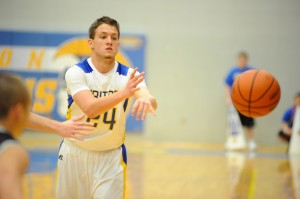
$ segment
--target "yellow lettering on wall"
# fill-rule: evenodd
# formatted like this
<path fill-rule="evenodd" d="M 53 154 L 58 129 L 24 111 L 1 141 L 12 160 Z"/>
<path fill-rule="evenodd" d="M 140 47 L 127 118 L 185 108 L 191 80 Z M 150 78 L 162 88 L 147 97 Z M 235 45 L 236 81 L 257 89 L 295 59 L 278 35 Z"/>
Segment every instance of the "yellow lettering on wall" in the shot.
<path fill-rule="evenodd" d="M 48 113 L 51 111 L 52 111 L 55 101 L 55 92 L 57 85 L 57 81 L 53 79 L 43 79 L 39 81 L 36 88 L 35 98 L 35 102 L 33 106 L 33 112 L 37 112 Z"/>
<path fill-rule="evenodd" d="M 12 56 L 12 50 L 8 48 L 3 49 L 0 53 L 0 67 L 6 67 L 10 64 Z"/>
<path fill-rule="evenodd" d="M 31 96 L 32 96 L 34 86 L 36 81 L 35 82 L 35 78 L 27 78 L 25 81 L 26 84 Z"/>
<path fill-rule="evenodd" d="M 31 50 L 31 52 L 29 56 L 29 61 L 27 65 L 28 68 L 32 68 L 34 65 L 36 68 L 40 68 L 42 66 L 42 62 L 44 57 L 45 52 L 46 51 L 42 50 L 38 52 L 35 50 Z"/>

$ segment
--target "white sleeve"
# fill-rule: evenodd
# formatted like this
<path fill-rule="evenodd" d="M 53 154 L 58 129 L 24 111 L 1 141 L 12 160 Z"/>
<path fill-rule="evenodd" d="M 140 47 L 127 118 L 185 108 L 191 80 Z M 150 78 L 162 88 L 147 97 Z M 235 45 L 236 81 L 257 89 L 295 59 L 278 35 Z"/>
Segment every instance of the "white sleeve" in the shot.
<path fill-rule="evenodd" d="M 147 88 L 145 80 L 145 78 L 142 82 L 137 85 L 138 88 L 143 87 Z M 129 68 L 128 75 L 129 78 L 130 76 L 133 71 L 133 69 L 131 68 Z M 139 74 L 141 74 L 137 71 L 135 75 L 135 76 Z"/>
<path fill-rule="evenodd" d="M 74 65 L 74 66 L 67 70 L 66 75 L 65 73 L 65 78 L 67 86 L 68 94 L 72 95 L 73 96 L 77 93 L 84 90 L 89 90 L 89 88 L 87 85 L 86 78 L 84 74 L 84 71 L 79 68 L 78 66 Z"/>

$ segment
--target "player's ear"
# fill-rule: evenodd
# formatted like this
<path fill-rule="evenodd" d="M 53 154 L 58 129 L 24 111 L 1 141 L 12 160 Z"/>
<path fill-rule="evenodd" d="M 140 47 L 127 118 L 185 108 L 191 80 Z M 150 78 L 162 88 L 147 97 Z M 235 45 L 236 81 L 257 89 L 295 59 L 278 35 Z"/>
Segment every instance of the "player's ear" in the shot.
<path fill-rule="evenodd" d="M 88 44 L 91 49 L 95 48 L 93 46 L 93 40 L 92 39 L 88 39 Z"/>
<path fill-rule="evenodd" d="M 29 117 L 29 113 L 30 105 L 25 105 L 22 103 L 17 103 L 16 105 L 11 108 L 11 118 L 13 118 L 13 121 L 17 124 L 15 133 L 14 131 L 13 134 L 13 136 L 20 136 L 21 132 L 22 134 L 23 129 L 26 125 L 28 123 Z"/>
<path fill-rule="evenodd" d="M 20 121 L 22 118 L 22 114 L 24 110 L 24 106 L 20 103 L 16 104 L 12 109 L 13 113 L 15 117 L 16 122 L 17 121 Z"/>
<path fill-rule="evenodd" d="M 10 108 L 8 112 L 7 118 L 10 120 L 11 120 L 17 123 L 18 124 L 20 122 L 22 115 L 23 108 L 21 104 L 22 103 L 19 103 L 11 107 Z"/>

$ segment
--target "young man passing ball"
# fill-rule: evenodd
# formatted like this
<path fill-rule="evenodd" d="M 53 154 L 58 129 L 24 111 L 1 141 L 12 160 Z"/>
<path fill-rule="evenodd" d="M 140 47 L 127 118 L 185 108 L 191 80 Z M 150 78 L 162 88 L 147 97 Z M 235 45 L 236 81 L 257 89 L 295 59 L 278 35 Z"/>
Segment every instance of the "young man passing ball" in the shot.
<path fill-rule="evenodd" d="M 135 70 L 116 62 L 115 57 L 118 51 L 120 34 L 120 29 L 117 21 L 109 17 L 103 17 L 96 20 L 89 28 L 89 37 L 88 44 L 92 51 L 91 57 L 86 59 L 70 68 L 66 74 L 69 108 L 67 116 L 69 119 L 83 114 L 86 116 L 84 120 L 94 124 L 95 129 L 91 132 L 89 136 L 81 136 L 82 141 L 68 138 L 64 139 L 59 152 L 58 169 L 57 199 L 83 199 L 97 199 L 101 198 L 110 199 L 120 199 L 124 197 L 125 189 L 125 175 L 127 158 L 124 142 L 125 137 L 126 111 L 128 108 L 128 99 L 133 96 L 136 100 L 133 106 L 132 115 L 136 116 L 136 120 L 144 120 L 148 112 L 154 114 L 157 107 L 156 100 L 149 92 L 144 81 L 144 73 L 138 73 L 136 68 Z"/>

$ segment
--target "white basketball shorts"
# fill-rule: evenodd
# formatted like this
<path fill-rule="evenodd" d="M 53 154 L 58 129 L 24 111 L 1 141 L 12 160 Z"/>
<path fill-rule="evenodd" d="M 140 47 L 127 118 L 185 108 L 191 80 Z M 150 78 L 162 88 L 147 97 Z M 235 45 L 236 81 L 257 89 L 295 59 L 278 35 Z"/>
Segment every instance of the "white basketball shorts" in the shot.
<path fill-rule="evenodd" d="M 126 169 L 127 158 L 125 144 L 116 149 L 98 152 L 88 151 L 77 146 L 65 140 L 61 146 L 58 157 L 56 198 L 59 199 L 120 199 L 124 198 L 125 189 Z"/>

